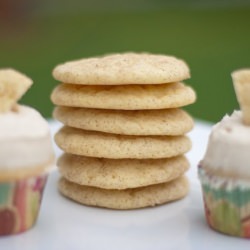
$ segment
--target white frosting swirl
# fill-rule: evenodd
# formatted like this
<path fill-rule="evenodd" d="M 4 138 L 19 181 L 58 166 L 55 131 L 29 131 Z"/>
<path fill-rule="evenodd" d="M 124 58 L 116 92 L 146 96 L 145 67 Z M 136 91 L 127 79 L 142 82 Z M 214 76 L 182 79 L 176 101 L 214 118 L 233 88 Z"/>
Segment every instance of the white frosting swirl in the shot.
<path fill-rule="evenodd" d="M 212 128 L 211 136 L 210 134 L 207 150 L 204 159 L 201 164 L 204 168 L 211 171 L 218 172 L 226 174 L 239 176 L 243 177 L 248 178 L 250 177 L 250 126 L 243 125 L 242 118 L 242 111 L 236 111 L 230 116 L 226 115 L 222 120 Z"/>
<path fill-rule="evenodd" d="M 51 141 L 49 129 L 48 125 L 45 119 L 35 110 L 29 107 L 19 105 L 17 111 L 11 111 L 6 113 L 0 114 L 0 170 L 13 169 L 21 167 L 37 167 L 40 165 L 48 163 L 52 159 L 54 154 Z"/>

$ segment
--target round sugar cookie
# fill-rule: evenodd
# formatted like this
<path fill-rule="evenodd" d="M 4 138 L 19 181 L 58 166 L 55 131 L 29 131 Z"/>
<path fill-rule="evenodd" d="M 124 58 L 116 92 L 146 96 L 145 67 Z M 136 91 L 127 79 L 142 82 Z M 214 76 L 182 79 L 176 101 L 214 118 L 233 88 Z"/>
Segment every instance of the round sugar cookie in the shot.
<path fill-rule="evenodd" d="M 63 107 L 56 107 L 53 113 L 53 117 L 68 126 L 87 130 L 118 134 L 133 135 L 172 135 L 170 136 L 182 135 L 188 132 L 193 128 L 194 124 L 192 117 L 188 113 L 183 110 L 179 109 L 146 110 L 142 110 L 134 111 L 130 110 L 126 111 L 98 109 Z"/>
<path fill-rule="evenodd" d="M 185 173 L 189 167 L 189 163 L 185 156 L 179 156 L 171 158 L 155 159 L 146 159 L 142 160 L 132 159 L 109 159 L 79 156 L 70 154 L 63 154 L 59 159 L 57 163 L 59 170 L 63 177 L 72 182 L 82 185 L 91 186 L 108 189 L 121 189 L 134 188 L 167 182 L 177 178 Z"/>
<path fill-rule="evenodd" d="M 185 136 L 140 136 L 118 135 L 106 133 L 82 130 L 65 126 L 56 133 L 55 138 L 56 143 L 61 149 L 67 153 L 86 156 L 116 159 L 129 158 L 142 159 L 153 158 L 151 159 L 162 158 L 167 158 L 186 153 L 191 147 L 191 142 L 189 138 Z"/>
<path fill-rule="evenodd" d="M 108 109 L 131 110 L 158 109 L 178 108 L 192 103 L 197 99 L 194 90 L 190 87 L 182 83 L 176 82 L 178 83 L 174 83 L 155 85 L 130 85 L 108 86 L 91 86 L 83 85 L 61 84 L 56 87 L 52 92 L 51 99 L 53 103 L 60 106 L 79 107 L 91 108 Z"/>
<path fill-rule="evenodd" d="M 180 199 L 186 196 L 189 190 L 189 186 L 188 181 L 185 177 L 180 177 L 170 182 L 143 187 L 138 188 L 121 190 L 109 189 L 104 189 L 76 184 L 72 182 L 68 181 L 64 178 L 59 179 L 59 191 L 65 196 L 79 203 L 86 205 L 92 206 L 103 207 L 113 209 L 133 209 L 163 204 L 169 202 Z"/>
<path fill-rule="evenodd" d="M 147 53 L 125 53 L 121 54 L 112 54 L 100 57 L 88 58 L 72 61 L 56 66 L 53 71 L 53 75 L 56 80 L 66 83 L 89 85 L 113 85 L 136 84 L 155 84 L 175 82 L 190 78 L 189 68 L 185 62 L 172 56 L 160 55 L 155 55 Z"/>

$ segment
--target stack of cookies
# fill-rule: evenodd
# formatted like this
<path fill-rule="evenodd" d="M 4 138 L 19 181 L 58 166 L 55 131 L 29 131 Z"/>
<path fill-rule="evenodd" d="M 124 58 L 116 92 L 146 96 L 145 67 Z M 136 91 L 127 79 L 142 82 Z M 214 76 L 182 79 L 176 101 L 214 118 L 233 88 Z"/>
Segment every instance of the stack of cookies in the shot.
<path fill-rule="evenodd" d="M 190 165 L 184 154 L 191 149 L 191 142 L 185 134 L 193 128 L 193 121 L 189 114 L 180 108 L 194 102 L 196 98 L 195 91 L 180 81 L 190 77 L 188 67 L 185 62 L 172 56 L 158 55 L 143 53 L 123 53 L 68 62 L 57 66 L 53 72 L 54 78 L 62 83 L 55 88 L 51 97 L 56 107 L 53 114 L 54 118 L 61 121 L 64 125 L 54 138 L 57 144 L 65 153 L 58 159 L 58 166 L 62 176 L 59 182 L 59 190 L 65 196 L 85 205 L 105 207 L 115 209 L 131 209 L 161 204 L 182 198 L 188 193 L 188 183 L 184 174 Z"/>

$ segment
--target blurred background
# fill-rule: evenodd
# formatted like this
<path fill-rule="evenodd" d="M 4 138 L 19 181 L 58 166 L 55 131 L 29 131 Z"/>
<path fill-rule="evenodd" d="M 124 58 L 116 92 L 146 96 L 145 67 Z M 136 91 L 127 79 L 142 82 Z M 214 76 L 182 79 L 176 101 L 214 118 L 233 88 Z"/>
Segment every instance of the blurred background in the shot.
<path fill-rule="evenodd" d="M 124 1 L 120 0 L 88 0 L 42 0 L 0 0 L 0 67 L 13 67 L 31 77 L 34 81 L 34 85 L 23 99 L 22 103 L 34 106 L 46 117 L 50 117 L 53 107 L 50 101 L 50 94 L 56 83 L 51 74 L 52 69 L 58 64 L 69 60 L 115 52 L 129 51 L 159 53 L 174 55 L 185 60 L 190 65 L 192 78 L 185 81 L 196 90 L 198 97 L 197 103 L 186 109 L 196 118 L 214 122 L 218 121 L 225 113 L 229 113 L 238 108 L 230 75 L 233 70 L 244 67 L 250 67 L 250 1 L 238 0 L 131 0 Z"/>

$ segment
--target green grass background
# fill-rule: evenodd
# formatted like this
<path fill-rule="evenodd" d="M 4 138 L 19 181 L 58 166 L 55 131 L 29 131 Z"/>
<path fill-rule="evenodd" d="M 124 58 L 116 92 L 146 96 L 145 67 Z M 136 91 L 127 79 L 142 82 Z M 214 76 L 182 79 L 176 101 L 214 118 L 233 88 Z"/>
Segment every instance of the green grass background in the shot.
<path fill-rule="evenodd" d="M 114 52 L 131 51 L 144 51 L 174 55 L 183 59 L 190 65 L 192 78 L 185 82 L 190 85 L 196 90 L 198 98 L 196 103 L 186 109 L 197 118 L 215 122 L 219 120 L 226 113 L 230 113 L 239 106 L 236 101 L 230 74 L 233 70 L 244 67 L 250 67 L 250 7 L 224 8 L 186 8 L 176 7 L 158 9 L 135 10 L 89 11 L 66 12 L 46 15 L 35 15 L 24 22 L 15 26 L 10 32 L 6 28 L 0 34 L 0 67 L 13 67 L 25 73 L 34 80 L 34 85 L 24 97 L 22 103 L 34 106 L 46 117 L 50 117 L 53 107 L 50 101 L 50 94 L 56 83 L 51 74 L 53 67 L 58 64 L 68 60 Z"/>

